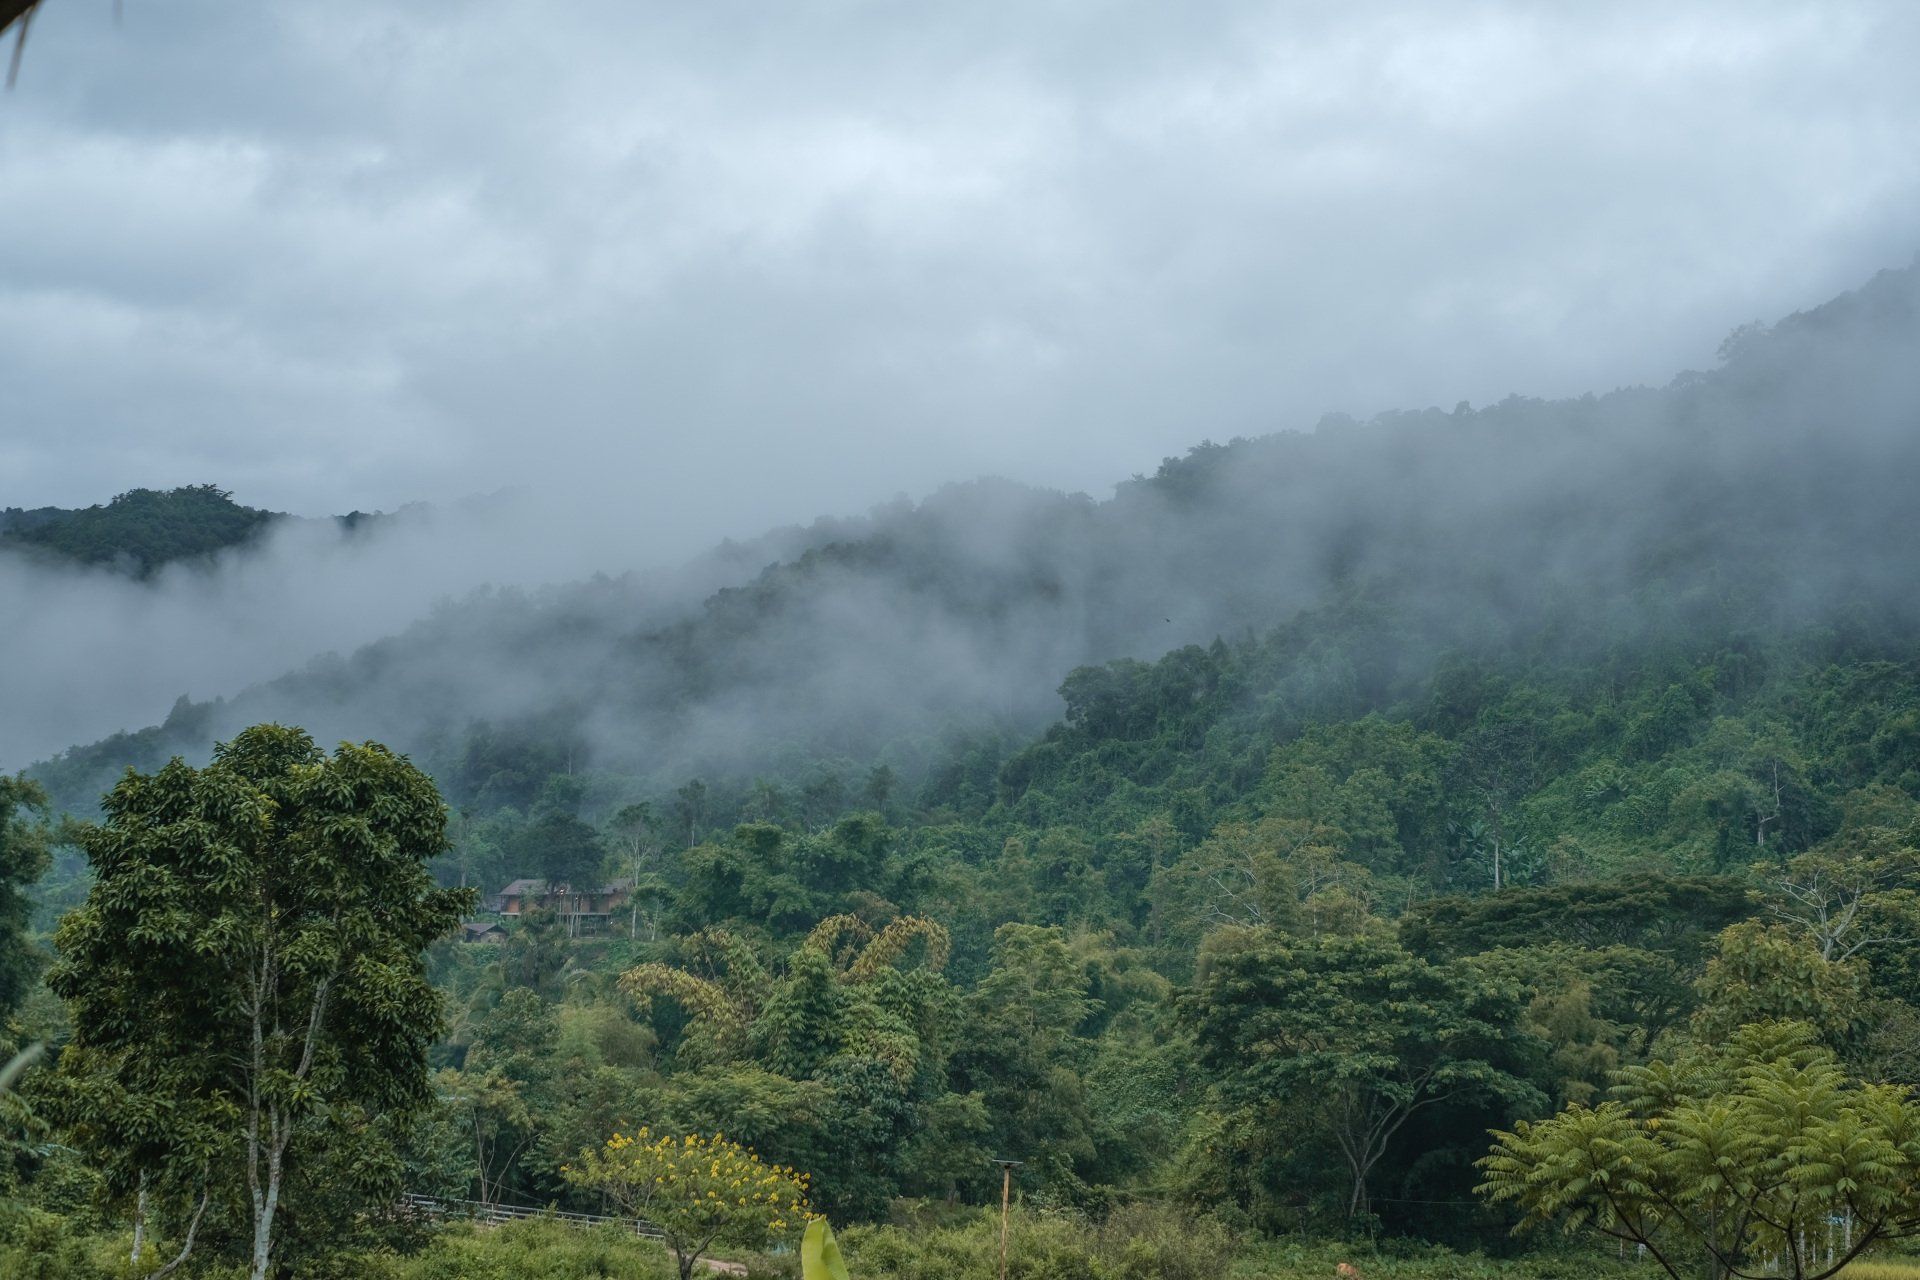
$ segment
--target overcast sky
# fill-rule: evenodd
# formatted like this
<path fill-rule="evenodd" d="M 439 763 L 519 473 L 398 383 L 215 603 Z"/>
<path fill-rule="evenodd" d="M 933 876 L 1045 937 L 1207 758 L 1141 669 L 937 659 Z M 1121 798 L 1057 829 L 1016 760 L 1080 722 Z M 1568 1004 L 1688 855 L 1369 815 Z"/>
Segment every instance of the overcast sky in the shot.
<path fill-rule="evenodd" d="M 128 0 L 117 28 L 109 0 L 49 0 L 33 28 L 18 88 L 0 102 L 0 505 L 87 504 L 130 486 L 215 481 L 248 503 L 315 514 L 528 485 L 639 536 L 630 545 L 680 548 L 985 472 L 1096 493 L 1200 439 L 1311 425 L 1322 414 L 1609 389 L 1706 365 L 1732 325 L 1817 303 L 1920 248 L 1920 7 L 1910 3 L 1638 4 L 877 3 L 428 0 Z"/>

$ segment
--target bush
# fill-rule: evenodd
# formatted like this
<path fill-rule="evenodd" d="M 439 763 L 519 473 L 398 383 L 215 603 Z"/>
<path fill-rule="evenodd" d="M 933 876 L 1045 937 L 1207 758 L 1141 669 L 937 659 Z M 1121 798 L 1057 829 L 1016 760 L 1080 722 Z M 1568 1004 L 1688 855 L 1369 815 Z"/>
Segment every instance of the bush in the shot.
<path fill-rule="evenodd" d="M 663 1248 L 613 1226 L 584 1230 L 549 1221 L 531 1220 L 493 1228 L 449 1227 L 415 1257 L 354 1260 L 381 1266 L 342 1267 L 339 1278 L 367 1276 L 371 1280 L 649 1280 L 667 1280 L 675 1274 L 669 1257 Z"/>
<path fill-rule="evenodd" d="M 1009 1280 L 1218 1280 L 1229 1272 L 1235 1246 L 1229 1232 L 1210 1217 L 1193 1218 L 1165 1205 L 1143 1203 L 1122 1207 L 1098 1225 L 1071 1213 L 1022 1211 L 1012 1218 L 1008 1246 Z M 896 1227 L 850 1227 L 840 1236 L 851 1270 L 862 1280 L 997 1280 L 1000 1226 L 996 1212 L 975 1210 L 959 1225 L 911 1229 Z"/>
<path fill-rule="evenodd" d="M 100 1240 L 84 1235 L 64 1216 L 16 1204 L 0 1203 L 0 1275 L 12 1280 L 111 1280 L 115 1275 L 101 1257 Z"/>
<path fill-rule="evenodd" d="M 1241 1253 L 1231 1274 L 1253 1280 L 1334 1280 L 1339 1263 L 1346 1262 L 1365 1280 L 1653 1280 L 1659 1269 L 1618 1259 L 1611 1250 L 1539 1253 L 1516 1258 L 1490 1259 L 1478 1253 L 1459 1254 L 1442 1247 L 1388 1239 L 1378 1251 L 1365 1244 L 1299 1240 L 1267 1241 Z"/>
<path fill-rule="evenodd" d="M 1102 1224 L 1095 1237 L 1095 1250 L 1106 1262 L 1113 1280 L 1212 1280 L 1226 1274 L 1237 1251 L 1233 1234 L 1213 1216 L 1194 1217 L 1163 1204 L 1141 1202 L 1119 1208 Z"/>

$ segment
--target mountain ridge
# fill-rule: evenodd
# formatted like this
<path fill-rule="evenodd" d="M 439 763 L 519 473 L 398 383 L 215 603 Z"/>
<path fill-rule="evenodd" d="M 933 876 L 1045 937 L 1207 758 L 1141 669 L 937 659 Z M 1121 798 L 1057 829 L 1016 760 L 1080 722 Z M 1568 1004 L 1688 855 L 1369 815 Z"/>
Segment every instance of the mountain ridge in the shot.
<path fill-rule="evenodd" d="M 0 508 L 0 554 L 24 555 L 46 563 L 98 567 L 144 581 L 167 565 L 206 563 L 220 553 L 255 546 L 271 527 L 308 519 L 234 503 L 231 492 L 211 483 L 163 489 L 135 488 L 116 495 L 107 503 L 81 508 Z M 381 513 L 353 512 L 323 519 L 349 534 L 384 518 Z"/>
<path fill-rule="evenodd" d="M 863 520 L 822 521 L 788 542 L 791 552 L 685 610 L 650 613 L 645 577 L 629 574 L 523 592 L 483 592 L 446 606 L 405 632 L 212 703 L 182 703 L 164 725 L 67 753 L 38 771 L 126 752 L 149 766 L 158 752 L 194 754 L 253 719 L 294 719 L 327 736 L 386 737 L 459 775 L 460 742 L 477 731 L 538 739 L 565 760 L 669 781 L 699 774 L 763 772 L 822 755 L 906 765 L 953 727 L 1031 737 L 1060 712 L 1059 679 L 1085 664 L 1156 658 L 1188 644 L 1265 631 L 1335 601 L 1367 601 L 1396 613 L 1412 656 L 1499 647 L 1550 623 L 1569 645 L 1713 626 L 1812 627 L 1864 609 L 1883 627 L 1912 614 L 1899 587 L 1920 554 L 1920 519 L 1904 495 L 1920 464 L 1912 407 L 1920 402 L 1920 272 L 1911 266 L 1776 323 L 1735 329 L 1715 371 L 1680 373 L 1669 383 L 1553 402 L 1513 397 L 1482 409 L 1404 411 L 1197 447 L 1098 500 L 989 479 L 946 486 L 921 503 L 884 507 Z M 452 782 L 477 796 L 486 780 Z"/>

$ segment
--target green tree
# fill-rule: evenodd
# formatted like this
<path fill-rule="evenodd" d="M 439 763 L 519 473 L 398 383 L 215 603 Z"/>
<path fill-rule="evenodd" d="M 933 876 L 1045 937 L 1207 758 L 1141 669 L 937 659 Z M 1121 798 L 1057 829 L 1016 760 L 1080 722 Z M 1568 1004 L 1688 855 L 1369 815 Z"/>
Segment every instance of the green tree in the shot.
<path fill-rule="evenodd" d="M 1842 829 L 1831 838 L 1781 865 L 1758 868 L 1770 880 L 1769 913 L 1808 936 L 1824 960 L 1843 961 L 1869 948 L 1914 935 L 1920 916 L 1920 807 L 1897 788 L 1875 787 L 1844 797 Z"/>
<path fill-rule="evenodd" d="M 1380 935 L 1285 940 L 1265 930 L 1229 930 L 1211 940 L 1186 1007 L 1202 1064 L 1214 1071 L 1226 1099 L 1257 1111 L 1301 1114 L 1339 1150 L 1347 1171 L 1346 1213 L 1350 1218 L 1370 1212 L 1369 1178 L 1415 1113 L 1451 1099 L 1490 1098 L 1521 1108 L 1545 1106 L 1545 1098 L 1505 1064 L 1518 1033 L 1519 993 L 1460 965 L 1436 965 L 1409 954 Z"/>
<path fill-rule="evenodd" d="M 1640 1245 L 1676 1280 L 1696 1273 L 1692 1258 L 1703 1254 L 1710 1278 L 1825 1280 L 1875 1244 L 1920 1232 L 1920 1107 L 1903 1088 L 1850 1081 L 1812 1028 L 1801 1024 L 1763 1023 L 1744 1027 L 1725 1042 L 1692 1044 L 1676 1056 L 1621 1073 L 1614 1100 L 1592 1108 L 1575 1104 L 1549 1119 L 1497 1133 L 1492 1152 L 1479 1163 L 1485 1175 L 1479 1194 L 1521 1210 L 1523 1224 L 1556 1222 Z"/>
<path fill-rule="evenodd" d="M 992 968 L 967 999 L 963 1038 L 954 1056 L 955 1081 L 960 1091 L 979 1094 L 993 1123 L 992 1142 L 998 1154 L 1016 1154 L 1028 1162 L 1027 1176 L 1059 1194 L 1082 1191 L 1080 1172 L 1096 1161 L 1098 1120 L 1090 1111 L 1083 1075 L 1092 1047 L 1078 1032 L 1097 1010 L 1087 969 L 1060 928 L 1008 923 L 994 932 Z"/>
<path fill-rule="evenodd" d="M 273 1264 L 276 1221 L 293 1159 L 324 1151 L 378 1115 L 397 1122 L 431 1103 L 426 1052 L 442 1026 L 439 998 L 425 979 L 422 951 L 457 925 L 473 894 L 435 888 L 425 864 L 445 848 L 446 810 L 427 776 L 379 744 L 343 745 L 329 757 L 300 730 L 263 724 L 217 748 L 211 765 L 197 770 L 176 759 L 151 776 L 131 772 L 103 799 L 104 820 L 81 837 L 96 878 L 86 902 L 60 925 L 49 984 L 68 1003 L 74 1036 L 60 1063 L 71 1118 L 121 1190 L 130 1190 L 145 1173 L 164 1185 L 198 1184 L 200 1204 L 234 1192 L 231 1169 L 243 1173 L 251 1277 L 263 1280 Z"/>
<path fill-rule="evenodd" d="M 1670 955 L 1684 967 L 1697 972 L 1722 929 L 1754 914 L 1755 905 L 1745 884 L 1729 877 L 1682 877 L 1642 872 L 1609 880 L 1541 887 L 1517 887 L 1497 896 L 1444 896 L 1414 905 L 1399 921 L 1400 937 L 1410 949 L 1435 959 L 1506 947 L 1521 948 L 1557 942 L 1584 948 L 1624 945 Z"/>
<path fill-rule="evenodd" d="M 1851 1040 L 1863 1013 L 1867 969 L 1858 958 L 1834 960 L 1824 959 L 1815 941 L 1789 926 L 1748 921 L 1728 927 L 1719 937 L 1717 953 L 1696 985 L 1701 1003 L 1692 1020 L 1693 1034 L 1704 1039 L 1723 1039 L 1742 1025 L 1770 1020 L 1801 1021 L 1817 1028 L 1829 1044 L 1837 1048 Z"/>
<path fill-rule="evenodd" d="M 787 1167 L 767 1164 L 751 1151 L 717 1133 L 708 1138 L 694 1133 L 678 1139 L 643 1127 L 630 1136 L 615 1132 L 600 1149 L 587 1149 L 563 1171 L 572 1182 L 606 1196 L 628 1214 L 644 1218 L 660 1228 L 677 1263 L 680 1280 L 690 1280 L 697 1262 L 715 1242 L 729 1241 L 756 1247 L 772 1236 L 802 1225 L 808 1217 L 807 1175 Z"/>
<path fill-rule="evenodd" d="M 657 934 L 661 904 L 667 896 L 667 884 L 660 872 L 660 825 L 649 803 L 624 805 L 613 817 L 609 825 L 609 833 L 616 843 L 624 869 L 632 882 L 629 930 L 629 939 L 639 939 L 642 918 L 647 921 L 647 941 L 653 941 Z"/>
<path fill-rule="evenodd" d="M 25 891 L 45 872 L 49 860 L 45 819 L 48 806 L 47 794 L 38 784 L 24 777 L 0 775 L 0 1050 L 8 1046 L 6 1023 L 35 977 L 37 962 L 29 931 L 32 904 Z"/>
<path fill-rule="evenodd" d="M 554 1101 L 552 1087 L 559 1026 L 552 1010 L 533 989 L 518 986 L 503 993 L 498 1004 L 481 1019 L 475 1029 L 475 1041 L 461 1070 L 442 1072 L 437 1083 L 442 1099 L 467 1123 L 476 1198 L 484 1204 L 501 1203 L 507 1191 L 523 1183 L 521 1161 L 540 1135 L 541 1117 L 551 1111 Z"/>
<path fill-rule="evenodd" d="M 54 513 L 28 527 L 0 534 L 0 542 L 13 542 L 85 563 L 112 564 L 143 578 L 168 562 L 208 556 L 223 549 L 247 543 L 281 516 L 232 503 L 230 493 L 205 483 L 163 491 L 136 489 L 116 495 L 108 505 Z"/>
<path fill-rule="evenodd" d="M 1464 853 L 1483 858 L 1494 892 L 1504 889 L 1510 878 L 1508 865 L 1518 852 L 1518 842 L 1513 828 L 1514 808 L 1531 791 L 1537 780 L 1539 747 L 1537 732 L 1529 717 L 1501 719 L 1490 715 L 1460 740 L 1448 771 L 1451 787 L 1465 802 L 1467 819 L 1458 829 Z"/>
<path fill-rule="evenodd" d="M 721 1125 L 781 1159 L 805 1156 L 831 1172 L 818 1188 L 819 1204 L 854 1217 L 876 1217 L 914 1171 L 905 1162 L 912 1140 L 930 1114 L 964 1124 L 964 1118 L 937 1108 L 958 1013 L 955 993 L 939 972 L 950 948 L 945 929 L 924 919 L 903 916 L 876 933 L 859 918 L 846 914 L 824 920 L 770 974 L 741 942 L 717 930 L 686 939 L 687 960 L 708 972 L 650 962 L 627 971 L 620 983 L 645 1010 L 662 998 L 680 1007 L 686 1018 L 676 1057 L 690 1069 L 673 1080 L 667 1094 L 672 1113 L 688 1128 Z"/>

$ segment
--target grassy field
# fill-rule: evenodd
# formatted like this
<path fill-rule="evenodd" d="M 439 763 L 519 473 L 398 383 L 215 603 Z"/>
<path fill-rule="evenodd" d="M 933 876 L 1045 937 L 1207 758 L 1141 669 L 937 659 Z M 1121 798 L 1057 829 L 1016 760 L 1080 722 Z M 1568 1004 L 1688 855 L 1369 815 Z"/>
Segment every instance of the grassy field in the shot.
<path fill-rule="evenodd" d="M 1209 1219 L 1194 1219 L 1166 1210 L 1141 1205 L 1099 1224 L 1066 1216 L 1028 1215 L 1016 1220 L 1009 1247 L 1009 1280 L 1343 1280 L 1342 1262 L 1353 1268 L 1348 1280 L 1666 1280 L 1657 1267 L 1622 1262 L 1609 1251 L 1537 1252 L 1513 1258 L 1491 1258 L 1399 1243 L 1377 1253 L 1363 1245 L 1285 1240 L 1236 1240 Z M 355 1252 L 303 1264 L 300 1280 L 671 1280 L 674 1271 L 664 1250 L 611 1227 L 583 1230 L 551 1221 L 532 1220 L 490 1229 L 451 1225 L 411 1253 Z M 970 1212 L 946 1223 L 847 1228 L 841 1235 L 854 1280 L 998 1280 L 998 1232 L 994 1214 Z M 126 1234 L 73 1232 L 52 1215 L 27 1214 L 0 1229 L 0 1275 L 47 1280 L 136 1280 L 150 1268 L 128 1266 Z M 794 1253 L 757 1256 L 726 1248 L 721 1255 L 747 1265 L 745 1280 L 798 1280 Z M 1856 1263 L 1843 1280 L 1920 1280 L 1920 1261 L 1893 1259 Z M 181 1274 L 197 1280 L 242 1280 L 245 1268 L 208 1261 Z"/>

